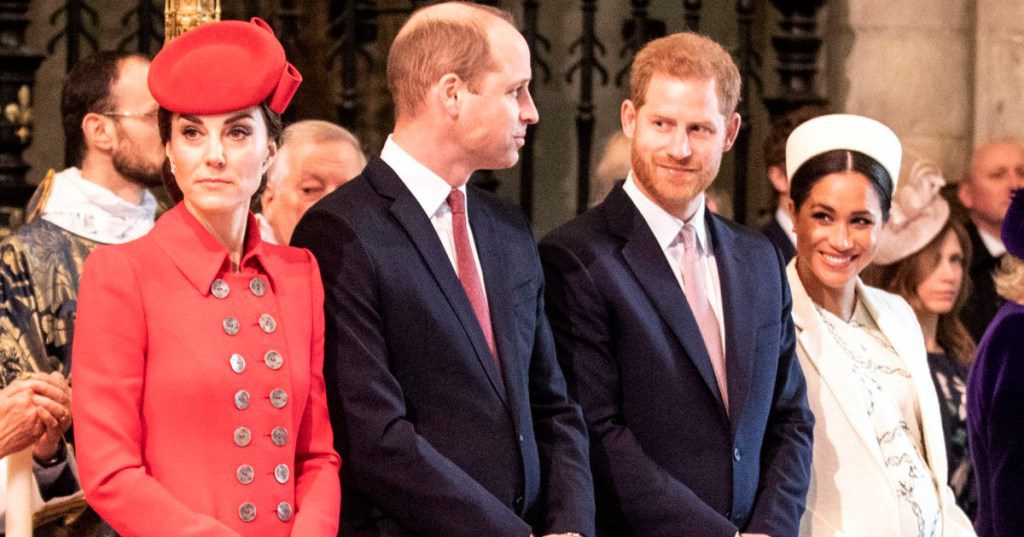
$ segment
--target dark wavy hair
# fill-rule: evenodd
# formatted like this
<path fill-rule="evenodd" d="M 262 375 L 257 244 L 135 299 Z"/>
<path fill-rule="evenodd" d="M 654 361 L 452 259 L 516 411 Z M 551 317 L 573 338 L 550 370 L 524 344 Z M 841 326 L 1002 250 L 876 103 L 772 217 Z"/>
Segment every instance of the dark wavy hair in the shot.
<path fill-rule="evenodd" d="M 279 148 L 284 127 L 280 114 L 273 112 L 266 103 L 258 105 L 267 128 L 268 138 L 274 141 Z M 163 185 L 172 204 L 176 204 L 183 200 L 183 194 L 171 173 L 169 159 L 165 157 L 161 173 Z M 174 113 L 160 106 L 158 113 L 158 126 L 161 142 L 165 147 L 171 138 L 171 121 Z M 250 209 L 258 206 L 259 200 L 267 183 L 267 176 L 264 172 L 259 186 L 250 201 Z"/>
<path fill-rule="evenodd" d="M 852 150 L 838 149 L 825 152 L 813 157 L 802 164 L 793 175 L 790 186 L 790 194 L 797 212 L 807 199 L 813 186 L 824 177 L 834 173 L 857 172 L 863 175 L 869 180 L 879 199 L 883 221 L 889 221 L 893 192 L 893 181 L 886 169 L 876 160 L 866 154 Z"/>

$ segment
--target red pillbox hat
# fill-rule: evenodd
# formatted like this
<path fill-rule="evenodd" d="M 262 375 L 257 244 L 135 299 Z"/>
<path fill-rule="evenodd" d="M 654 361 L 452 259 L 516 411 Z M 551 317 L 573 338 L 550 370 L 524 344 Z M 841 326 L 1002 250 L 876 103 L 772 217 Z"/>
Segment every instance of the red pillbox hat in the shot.
<path fill-rule="evenodd" d="M 243 109 L 266 102 L 270 109 L 280 114 L 284 112 L 302 80 L 301 74 L 286 59 L 283 47 L 275 37 L 271 28 L 262 19 L 254 18 L 250 22 L 236 21 L 221 21 L 208 23 L 190 30 L 168 43 L 154 58 L 148 76 L 148 86 L 155 100 L 164 108 L 176 113 L 199 115 L 219 114 Z"/>

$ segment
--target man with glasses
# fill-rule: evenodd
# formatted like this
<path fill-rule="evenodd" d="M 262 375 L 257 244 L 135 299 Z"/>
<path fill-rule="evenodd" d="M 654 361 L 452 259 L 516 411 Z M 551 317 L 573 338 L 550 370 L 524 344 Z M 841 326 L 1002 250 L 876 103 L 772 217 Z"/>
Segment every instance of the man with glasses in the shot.
<path fill-rule="evenodd" d="M 157 200 L 146 189 L 160 184 L 160 171 L 164 157 L 156 124 L 157 104 L 147 89 L 148 60 L 138 55 L 103 51 L 80 61 L 67 77 L 61 103 L 66 148 L 74 166 L 59 172 L 50 171 L 33 197 L 28 210 L 29 222 L 0 243 L 0 388 L 19 383 L 32 372 L 53 386 L 55 398 L 37 395 L 40 416 L 28 429 L 33 440 L 34 473 L 39 486 L 38 502 L 75 493 L 79 488 L 75 465 L 66 446 L 72 442 L 69 380 L 72 337 L 78 286 L 83 260 L 97 245 L 128 242 L 146 234 L 153 226 Z M 76 527 L 75 535 L 92 535 L 104 529 Z M 96 519 L 88 516 L 77 519 L 83 523 Z"/>

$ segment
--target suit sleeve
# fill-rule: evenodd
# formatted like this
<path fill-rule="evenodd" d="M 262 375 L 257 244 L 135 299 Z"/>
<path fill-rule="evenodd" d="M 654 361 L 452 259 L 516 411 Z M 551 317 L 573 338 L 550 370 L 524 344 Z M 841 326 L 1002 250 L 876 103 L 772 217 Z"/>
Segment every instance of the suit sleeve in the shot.
<path fill-rule="evenodd" d="M 699 499 L 689 487 L 673 477 L 646 454 L 624 422 L 619 367 L 611 338 L 614 328 L 611 314 L 602 300 L 602 294 L 587 269 L 571 251 L 561 245 L 545 240 L 541 245 L 541 257 L 547 282 L 547 307 L 560 362 L 569 382 L 569 389 L 580 403 L 590 436 L 591 462 L 595 480 L 603 485 L 600 493 L 619 506 L 630 525 L 649 529 L 644 537 L 676 537 L 680 535 L 701 535 L 721 537 L 734 537 L 738 530 L 731 522 Z"/>
<path fill-rule="evenodd" d="M 536 319 L 537 330 L 530 367 L 530 399 L 535 435 L 538 446 L 547 512 L 544 534 L 557 534 L 573 532 L 593 537 L 595 512 L 593 483 L 589 466 L 588 443 L 584 421 L 579 406 L 568 396 L 565 379 L 558 364 L 553 338 L 544 308 L 544 287 L 539 286 Z"/>
<path fill-rule="evenodd" d="M 981 417 L 990 425 L 986 427 L 990 481 L 978 485 L 987 489 L 992 511 L 990 516 L 992 536 L 999 537 L 1018 536 L 1024 534 L 1024 512 L 1020 508 L 1020 502 L 1010 500 L 1019 496 L 1024 479 L 1024 415 L 1021 411 L 1021 402 L 1024 398 L 1024 319 L 1024 315 L 1006 316 L 999 325 L 991 328 L 985 354 L 978 357 L 979 362 L 984 362 L 984 367 L 979 369 L 991 376 L 983 379 L 986 386 L 991 386 L 991 394 L 979 394 L 988 400 L 988 415 Z"/>
<path fill-rule="evenodd" d="M 114 250 L 99 246 L 86 260 L 80 285 L 73 353 L 74 398 L 72 402 L 81 482 L 89 505 L 122 536 L 233 536 L 238 534 L 214 518 L 192 511 L 147 473 L 142 455 L 142 429 L 141 410 L 147 346 L 146 319 L 140 290 L 131 262 Z"/>
<path fill-rule="evenodd" d="M 337 533 L 341 500 L 339 474 L 341 461 L 333 447 L 333 437 L 327 409 L 326 391 L 323 373 L 324 351 L 324 293 L 316 260 L 309 253 L 312 312 L 311 310 L 312 334 L 310 352 L 311 357 L 309 393 L 299 429 L 296 447 L 296 466 L 297 474 L 295 495 L 297 507 L 291 534 L 296 536 L 315 535 L 333 535 Z"/>
<path fill-rule="evenodd" d="M 754 533 L 762 533 L 774 536 L 797 536 L 799 523 L 805 509 L 810 479 L 814 417 L 808 406 L 806 381 L 796 355 L 795 329 L 792 318 L 792 297 L 786 276 L 785 266 L 780 253 L 775 249 L 783 296 L 780 320 L 781 331 L 777 373 L 772 406 L 768 419 L 761 457 L 762 466 L 757 497 L 749 524 L 743 531 Z"/>
<path fill-rule="evenodd" d="M 293 234 L 293 245 L 310 249 L 320 264 L 324 281 L 326 326 L 324 369 L 331 420 L 336 436 L 336 445 L 346 464 L 345 484 L 353 484 L 389 517 L 413 534 L 474 537 L 478 535 L 524 537 L 531 533 L 531 528 L 511 510 L 418 434 L 408 418 L 401 386 L 389 369 L 390 358 L 378 296 L 380 286 L 372 259 L 350 227 L 339 218 L 314 209 L 305 215 Z"/>

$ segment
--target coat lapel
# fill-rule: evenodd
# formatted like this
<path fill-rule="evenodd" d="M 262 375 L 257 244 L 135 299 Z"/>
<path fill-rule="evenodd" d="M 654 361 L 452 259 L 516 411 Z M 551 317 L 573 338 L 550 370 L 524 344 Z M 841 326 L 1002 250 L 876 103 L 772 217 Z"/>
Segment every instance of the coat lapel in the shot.
<path fill-rule="evenodd" d="M 722 296 L 722 303 L 725 331 L 727 383 L 730 404 L 729 413 L 734 432 L 739 422 L 747 397 L 754 367 L 753 356 L 756 345 L 754 338 L 756 334 L 755 317 L 746 313 L 745 308 L 750 308 L 749 298 L 756 296 L 757 275 L 750 272 L 758 267 L 751 266 L 743 267 L 734 243 L 736 236 L 718 217 L 707 211 L 706 221 L 719 274 Z"/>
<path fill-rule="evenodd" d="M 924 458 L 939 483 L 946 483 L 948 471 L 944 434 L 941 428 L 936 426 L 941 424 L 937 395 L 927 363 L 927 356 L 921 329 L 915 322 L 907 322 L 915 319 L 901 314 L 874 297 L 877 291 L 866 291 L 863 283 L 858 280 L 858 295 L 885 337 L 895 350 L 910 373 L 912 382 L 918 395 L 918 405 L 921 413 L 920 420 L 925 451 Z"/>
<path fill-rule="evenodd" d="M 850 425 L 878 465 L 878 469 L 884 472 L 882 455 L 861 394 L 856 391 L 856 382 L 843 354 L 842 350 L 829 334 L 828 330 L 798 276 L 795 259 L 788 267 L 787 272 L 793 298 L 793 318 L 797 333 L 797 343 L 803 348 L 804 354 L 838 403 Z M 820 422 L 831 417 L 817 416 Z"/>
<path fill-rule="evenodd" d="M 432 224 L 420 205 L 391 168 L 379 158 L 373 157 L 364 173 L 379 193 L 393 200 L 389 210 L 392 215 L 405 230 L 460 322 L 475 352 L 478 362 L 485 371 L 498 397 L 507 405 L 507 400 L 500 372 L 491 354 L 478 321 L 465 292 Z"/>
<path fill-rule="evenodd" d="M 661 248 L 645 220 L 619 184 L 606 199 L 605 209 L 609 217 L 609 232 L 626 239 L 621 252 L 626 262 L 662 318 L 676 337 L 699 372 L 712 396 L 720 405 L 724 415 L 724 406 L 711 363 L 696 321 L 683 293 Z"/>

